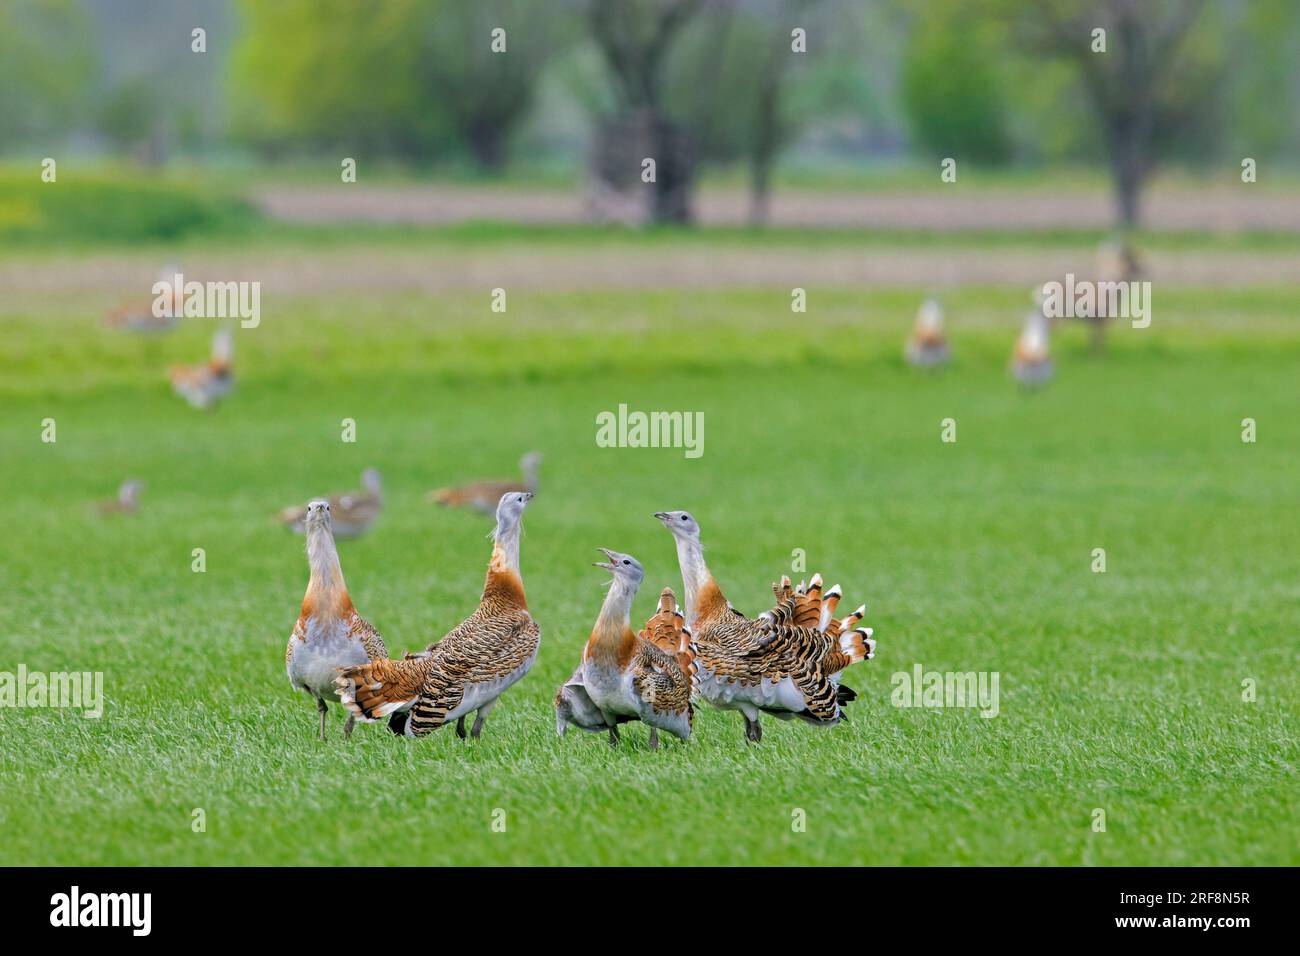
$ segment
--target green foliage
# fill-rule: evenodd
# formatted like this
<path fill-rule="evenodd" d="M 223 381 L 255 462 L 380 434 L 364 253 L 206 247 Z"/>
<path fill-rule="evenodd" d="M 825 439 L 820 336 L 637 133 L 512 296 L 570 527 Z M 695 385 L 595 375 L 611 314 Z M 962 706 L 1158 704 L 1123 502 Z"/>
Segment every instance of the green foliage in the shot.
<path fill-rule="evenodd" d="M 173 240 L 189 236 L 225 232 L 243 228 L 257 220 L 257 214 L 249 204 L 235 197 L 187 185 L 133 175 L 97 173 L 90 177 L 80 176 L 72 166 L 60 165 L 57 183 L 43 183 L 36 166 L 23 174 L 12 168 L 0 173 L 0 241 L 122 241 Z"/>
<path fill-rule="evenodd" d="M 156 76 L 142 76 L 124 83 L 106 97 L 101 103 L 97 126 L 106 139 L 121 150 L 136 146 L 148 139 L 155 130 L 155 117 L 160 107 L 159 80 Z"/>
<path fill-rule="evenodd" d="M 350 154 L 386 154 L 434 162 L 465 152 L 486 168 L 495 168 L 503 162 L 505 142 L 530 107 L 539 71 L 552 50 L 559 29 L 540 7 L 510 0 L 476 3 L 393 0 L 380 5 L 358 4 L 350 0 L 293 0 L 272 4 L 248 1 L 243 8 L 246 27 L 232 62 L 233 128 L 238 138 L 277 151 L 304 146 L 338 148 Z M 490 52 L 490 29 L 509 23 L 507 55 Z"/>
<path fill-rule="evenodd" d="M 0 150 L 12 142 L 39 136 L 62 140 L 84 104 L 83 95 L 93 62 L 86 17 L 73 0 L 8 0 L 0 5 Z"/>
<path fill-rule="evenodd" d="M 1007 104 L 997 64 L 1004 35 L 995 27 L 953 9 L 942 13 L 939 8 L 927 8 L 928 14 L 917 18 L 902 67 L 901 94 L 915 141 L 922 150 L 935 157 L 952 157 L 990 164 L 1006 162 L 1011 154 L 1011 143 L 1006 124 Z"/>
<path fill-rule="evenodd" d="M 414 3 L 406 0 L 379 5 L 358 4 L 347 0 L 292 0 L 271 4 L 245 1 L 240 9 L 245 27 L 232 61 L 232 124 L 235 135 L 255 143 L 280 149 L 291 144 L 415 152 L 430 145 L 431 117 L 421 117 L 411 80 L 415 51 L 412 38 Z"/>
<path fill-rule="evenodd" d="M 1241 17 L 1227 51 L 1232 63 L 1226 72 L 1223 93 L 1226 126 L 1222 153 L 1238 161 L 1243 157 L 1291 159 L 1300 154 L 1300 82 L 1300 5 L 1291 0 L 1254 0 L 1240 9 Z"/>

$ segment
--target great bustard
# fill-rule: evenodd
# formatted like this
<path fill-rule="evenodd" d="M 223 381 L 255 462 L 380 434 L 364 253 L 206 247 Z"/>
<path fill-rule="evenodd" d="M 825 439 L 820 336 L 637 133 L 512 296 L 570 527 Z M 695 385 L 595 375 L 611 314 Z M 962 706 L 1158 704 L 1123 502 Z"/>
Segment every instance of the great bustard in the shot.
<path fill-rule="evenodd" d="M 519 561 L 521 518 L 533 494 L 519 492 L 503 495 L 498 505 L 493 549 L 479 606 L 469 618 L 418 654 L 399 660 L 382 660 L 342 670 L 336 681 L 344 703 L 360 718 L 373 721 L 391 715 L 389 726 L 394 732 L 408 736 L 422 736 L 454 720 L 460 737 L 464 736 L 464 716 L 476 711 L 472 735 L 478 738 L 488 714 L 505 691 L 528 673 L 535 659 L 541 634 L 527 607 Z"/>
<path fill-rule="evenodd" d="M 698 524 L 688 512 L 678 511 L 655 513 L 674 538 L 683 581 L 686 623 L 693 633 L 700 696 L 719 708 L 740 710 L 745 719 L 747 740 L 761 740 L 760 712 L 784 719 L 798 718 L 814 725 L 831 726 L 843 719 L 842 705 L 857 697 L 850 688 L 840 686 L 841 672 L 853 663 L 873 657 L 875 649 L 871 628 L 856 626 L 865 613 L 865 605 L 840 621 L 833 616 L 842 594 L 837 584 L 823 596 L 821 577 L 815 575 L 809 584 L 793 588 L 787 578 L 772 587 L 778 603 L 772 610 L 751 619 L 731 607 L 705 563 Z"/>

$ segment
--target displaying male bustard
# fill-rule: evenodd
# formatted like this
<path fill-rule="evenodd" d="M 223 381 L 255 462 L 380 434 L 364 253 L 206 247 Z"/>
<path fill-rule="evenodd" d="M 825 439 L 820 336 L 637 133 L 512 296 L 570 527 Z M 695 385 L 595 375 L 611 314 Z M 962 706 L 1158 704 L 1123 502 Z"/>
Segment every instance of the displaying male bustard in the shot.
<path fill-rule="evenodd" d="M 390 730 L 408 736 L 422 736 L 455 719 L 458 736 L 465 737 L 464 716 L 476 711 L 472 736 L 480 736 L 486 717 L 504 692 L 526 674 L 535 660 L 541 632 L 527 608 L 519 561 L 522 514 L 533 494 L 524 492 L 503 495 L 498 505 L 494 544 L 479 605 L 470 617 L 424 651 L 401 660 L 379 660 L 341 670 L 335 681 L 345 706 L 367 722 L 390 716 Z"/>
<path fill-rule="evenodd" d="M 334 531 L 337 537 L 355 537 L 365 532 L 382 512 L 383 502 L 380 473 L 375 468 L 367 468 L 361 475 L 362 490 L 329 496 L 327 500 L 330 506 Z M 277 517 L 280 522 L 297 533 L 304 533 L 308 510 L 306 506 L 284 508 Z"/>
<path fill-rule="evenodd" d="M 796 718 L 820 726 L 832 726 L 845 717 L 841 706 L 857 697 L 850 688 L 840 686 L 841 672 L 853 663 L 873 657 L 876 645 L 870 627 L 856 627 L 865 612 L 865 605 L 839 621 L 833 615 L 842 595 L 838 584 L 823 595 L 821 577 L 816 574 L 808 585 L 792 589 L 788 577 L 772 587 L 778 604 L 756 618 L 745 617 L 728 602 L 705 563 L 699 526 L 688 512 L 678 511 L 655 513 L 674 538 L 683 581 L 686 623 L 693 635 L 699 695 L 721 709 L 740 710 L 745 720 L 747 740 L 761 740 L 760 713 L 767 713 L 782 719 Z"/>
<path fill-rule="evenodd" d="M 611 746 L 619 740 L 617 724 L 637 719 L 651 726 L 649 745 L 657 748 L 660 728 L 684 741 L 689 739 L 693 721 L 692 682 L 695 669 L 691 636 L 670 589 L 663 590 L 658 608 L 639 635 L 633 633 L 630 624 L 631 606 L 644 576 L 644 569 L 634 557 L 602 548 L 609 561 L 595 563 L 614 575 L 577 669 L 556 695 L 557 733 L 562 736 L 570 723 L 588 731 L 608 731 Z"/>
<path fill-rule="evenodd" d="M 233 371 L 232 366 L 233 338 L 229 329 L 222 328 L 214 334 L 210 359 L 205 363 L 197 365 L 174 365 L 169 373 L 174 392 L 184 398 L 195 408 L 209 409 L 230 392 L 233 386 Z"/>
<path fill-rule="evenodd" d="M 480 480 L 461 486 L 441 488 L 429 493 L 429 500 L 447 507 L 468 507 L 485 514 L 494 514 L 501 496 L 511 493 L 537 494 L 539 481 L 539 467 L 543 457 L 540 452 L 531 452 L 524 455 L 519 463 L 524 480 Z"/>
<path fill-rule="evenodd" d="M 1037 387 L 1046 384 L 1054 375 L 1054 364 L 1050 354 L 1050 323 L 1040 310 L 1028 314 L 1024 327 L 1016 341 L 1011 360 L 1012 375 L 1024 386 Z"/>
<path fill-rule="evenodd" d="M 168 284 L 160 296 L 131 301 L 116 308 L 105 317 L 105 324 L 112 328 L 135 332 L 156 332 L 170 330 L 182 315 L 184 297 L 176 295 L 174 280 L 180 268 L 170 263 L 158 273 L 158 281 Z M 154 315 L 155 305 L 160 306 L 158 315 Z"/>
<path fill-rule="evenodd" d="M 908 362 L 917 368 L 933 368 L 947 363 L 950 359 L 950 350 L 945 336 L 943 313 L 939 303 L 933 299 L 927 299 L 919 308 L 914 326 L 905 348 L 905 356 Z"/>
<path fill-rule="evenodd" d="M 286 667 L 291 685 L 296 689 L 305 690 L 315 698 L 320 717 L 320 739 L 324 741 L 328 700 L 339 700 L 335 682 L 340 667 L 386 659 L 387 651 L 383 640 L 373 626 L 361 617 L 353 605 L 342 572 L 332 532 L 330 507 L 327 501 L 317 500 L 308 504 L 306 519 L 306 546 L 310 575 L 300 614 L 286 648 Z M 349 713 L 344 729 L 345 737 L 349 737 L 356 719 Z"/>

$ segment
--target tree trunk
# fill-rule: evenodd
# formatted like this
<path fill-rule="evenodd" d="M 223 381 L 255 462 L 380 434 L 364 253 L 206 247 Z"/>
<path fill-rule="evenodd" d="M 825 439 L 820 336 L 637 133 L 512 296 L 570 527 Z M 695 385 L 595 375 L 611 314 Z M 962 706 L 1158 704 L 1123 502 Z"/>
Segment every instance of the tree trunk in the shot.
<path fill-rule="evenodd" d="M 759 228 L 767 224 L 770 202 L 771 174 L 777 147 L 777 130 L 779 102 L 779 72 L 775 63 L 769 63 L 764 77 L 760 82 L 756 113 L 756 126 L 750 164 L 751 173 L 750 194 L 750 224 Z"/>
<path fill-rule="evenodd" d="M 693 160 L 685 132 L 670 120 L 656 112 L 648 112 L 649 137 L 656 160 L 656 180 L 653 186 L 652 220 L 657 224 L 688 224 L 692 221 L 691 198 L 694 177 Z"/>
<path fill-rule="evenodd" d="M 475 163 L 481 171 L 495 174 L 501 171 L 505 163 L 506 152 L 504 130 L 507 124 L 491 121 L 471 122 L 465 130 L 465 138 Z"/>
<path fill-rule="evenodd" d="M 1139 124 L 1133 120 L 1116 129 L 1111 138 L 1111 161 L 1119 225 L 1122 232 L 1130 232 L 1140 224 L 1141 215 L 1140 200 L 1149 160 L 1146 144 Z"/>
<path fill-rule="evenodd" d="M 749 222 L 752 227 L 761 228 L 767 226 L 770 216 L 770 164 L 766 161 L 756 161 L 751 168 L 751 178 Z"/>

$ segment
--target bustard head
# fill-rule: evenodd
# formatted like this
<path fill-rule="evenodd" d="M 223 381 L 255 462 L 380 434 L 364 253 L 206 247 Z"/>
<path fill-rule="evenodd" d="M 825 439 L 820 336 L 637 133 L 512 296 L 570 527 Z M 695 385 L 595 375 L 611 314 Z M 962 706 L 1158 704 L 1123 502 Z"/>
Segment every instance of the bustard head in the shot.
<path fill-rule="evenodd" d="M 525 492 L 508 492 L 501 497 L 497 509 L 497 518 L 500 525 L 507 526 L 515 524 L 521 519 L 524 510 L 528 504 L 534 497 L 533 493 Z"/>
<path fill-rule="evenodd" d="M 700 529 L 694 518 L 686 511 L 674 511 L 672 512 L 657 512 L 654 516 L 659 519 L 676 539 L 698 543 L 700 538 Z"/>
<path fill-rule="evenodd" d="M 608 562 L 594 562 L 593 566 L 605 569 L 613 573 L 615 579 L 631 585 L 635 588 L 639 586 L 644 577 L 644 570 L 641 564 L 635 558 L 630 555 L 617 552 L 604 548 L 598 548 L 608 557 Z"/>
<path fill-rule="evenodd" d="M 330 507 L 328 502 L 320 499 L 309 502 L 305 519 L 305 525 L 308 529 L 317 528 L 329 528 L 331 523 Z"/>

